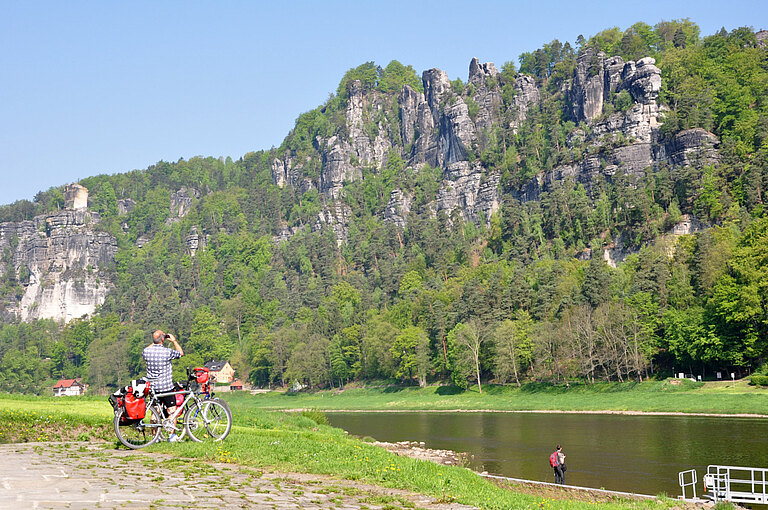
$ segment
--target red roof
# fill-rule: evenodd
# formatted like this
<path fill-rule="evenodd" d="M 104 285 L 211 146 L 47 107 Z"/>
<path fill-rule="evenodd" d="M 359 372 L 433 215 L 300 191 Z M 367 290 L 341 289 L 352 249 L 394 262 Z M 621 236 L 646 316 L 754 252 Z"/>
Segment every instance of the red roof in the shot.
<path fill-rule="evenodd" d="M 82 386 L 81 382 L 80 384 L 76 379 L 63 379 L 58 381 L 54 387 L 54 389 L 59 388 L 68 388 L 74 385 L 75 384 Z"/>
<path fill-rule="evenodd" d="M 230 386 L 238 386 L 242 387 L 243 385 L 243 383 L 241 381 L 237 380 L 230 383 Z"/>

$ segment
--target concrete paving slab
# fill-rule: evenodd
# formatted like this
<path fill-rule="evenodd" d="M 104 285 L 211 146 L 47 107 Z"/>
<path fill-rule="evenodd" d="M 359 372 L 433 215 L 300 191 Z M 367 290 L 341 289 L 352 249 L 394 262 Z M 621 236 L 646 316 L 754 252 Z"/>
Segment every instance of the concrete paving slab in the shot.
<path fill-rule="evenodd" d="M 53 509 L 142 509 L 163 510 L 190 508 L 226 510 L 244 508 L 353 510 L 361 508 L 380 509 L 383 505 L 371 504 L 380 496 L 394 496 L 422 508 L 433 510 L 455 510 L 470 508 L 462 505 L 439 503 L 425 496 L 316 475 L 268 472 L 257 478 L 236 465 L 211 463 L 211 472 L 186 476 L 182 467 L 175 473 L 167 473 L 162 462 L 172 457 L 163 454 L 112 449 L 105 444 L 84 443 L 79 444 L 47 443 L 40 444 L 0 445 L 0 456 L 7 460 L 0 465 L 0 510 Z"/>

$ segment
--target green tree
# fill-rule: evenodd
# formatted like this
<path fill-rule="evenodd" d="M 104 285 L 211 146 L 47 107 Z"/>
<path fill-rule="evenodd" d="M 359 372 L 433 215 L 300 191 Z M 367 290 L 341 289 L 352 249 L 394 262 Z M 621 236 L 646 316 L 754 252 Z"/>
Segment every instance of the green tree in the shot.
<path fill-rule="evenodd" d="M 419 327 L 413 326 L 408 326 L 396 338 L 390 349 L 393 358 L 397 364 L 397 370 L 394 376 L 409 381 L 416 376 L 421 387 L 426 386 L 426 380 L 430 367 L 428 344 L 429 339 L 425 331 Z"/>
<path fill-rule="evenodd" d="M 472 319 L 466 323 L 460 323 L 448 334 L 449 356 L 451 363 L 451 376 L 454 383 L 463 388 L 467 388 L 470 381 L 474 379 L 478 386 L 479 392 L 482 393 L 481 378 L 481 350 L 487 337 L 485 332 L 476 320 Z"/>
<path fill-rule="evenodd" d="M 518 308 L 512 320 L 507 319 L 496 326 L 493 333 L 493 338 L 495 349 L 495 376 L 504 383 L 513 377 L 518 387 L 521 387 L 520 376 L 526 371 L 533 361 L 533 346 L 532 334 L 534 323 L 528 312 Z"/>

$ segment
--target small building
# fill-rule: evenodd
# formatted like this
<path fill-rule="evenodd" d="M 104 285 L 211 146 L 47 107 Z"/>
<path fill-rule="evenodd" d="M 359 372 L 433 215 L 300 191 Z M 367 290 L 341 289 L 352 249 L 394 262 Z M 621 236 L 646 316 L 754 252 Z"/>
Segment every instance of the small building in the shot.
<path fill-rule="evenodd" d="M 243 390 L 243 383 L 238 380 L 234 380 L 230 385 L 230 391 L 234 391 Z"/>
<path fill-rule="evenodd" d="M 62 379 L 57 382 L 53 389 L 54 396 L 79 396 L 85 394 L 88 385 L 84 384 L 80 379 Z"/>
<path fill-rule="evenodd" d="M 210 374 L 215 377 L 216 383 L 231 383 L 234 378 L 234 370 L 228 361 L 208 361 L 204 366 L 209 369 Z"/>

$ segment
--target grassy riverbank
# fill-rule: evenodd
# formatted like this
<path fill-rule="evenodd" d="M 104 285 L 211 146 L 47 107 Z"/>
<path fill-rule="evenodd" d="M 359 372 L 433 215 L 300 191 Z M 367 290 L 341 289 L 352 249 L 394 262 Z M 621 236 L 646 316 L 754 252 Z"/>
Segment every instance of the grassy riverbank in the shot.
<path fill-rule="evenodd" d="M 252 396 L 244 393 L 228 395 L 228 399 L 264 409 L 374 410 L 394 411 L 417 410 L 477 410 L 522 411 L 544 410 L 551 411 L 624 411 L 678 413 L 747 414 L 768 415 L 768 389 L 749 386 L 746 381 L 702 383 L 685 380 L 670 380 L 639 383 L 600 383 L 593 385 L 576 384 L 555 386 L 546 384 L 528 384 L 519 389 L 515 386 L 485 386 L 481 395 L 475 385 L 464 391 L 454 387 L 430 386 L 425 388 L 399 387 L 354 388 L 345 390 L 290 393 L 276 391 Z"/>
<path fill-rule="evenodd" d="M 666 508 L 672 504 L 668 501 L 634 501 L 614 499 L 607 501 L 582 501 L 550 499 L 541 496 L 518 493 L 497 486 L 465 468 L 441 465 L 398 456 L 358 439 L 349 437 L 341 430 L 323 424 L 323 414 L 272 412 L 250 406 L 254 399 L 247 401 L 239 397 L 231 399 L 235 425 L 229 438 L 222 444 L 198 444 L 189 442 L 151 446 L 148 451 L 160 451 L 178 456 L 242 465 L 254 470 L 315 473 L 426 494 L 444 501 L 455 501 L 488 509 L 529 508 L 599 509 Z M 16 431 L 32 431 L 16 435 L 17 440 L 34 441 L 78 439 L 83 440 L 113 439 L 109 433 L 111 428 L 111 409 L 103 398 L 45 398 L 0 396 L 0 415 L 5 441 Z M 168 462 L 168 469 L 179 469 L 189 465 L 189 461 Z M 400 508 L 406 506 L 403 502 L 389 501 L 387 508 Z"/>

